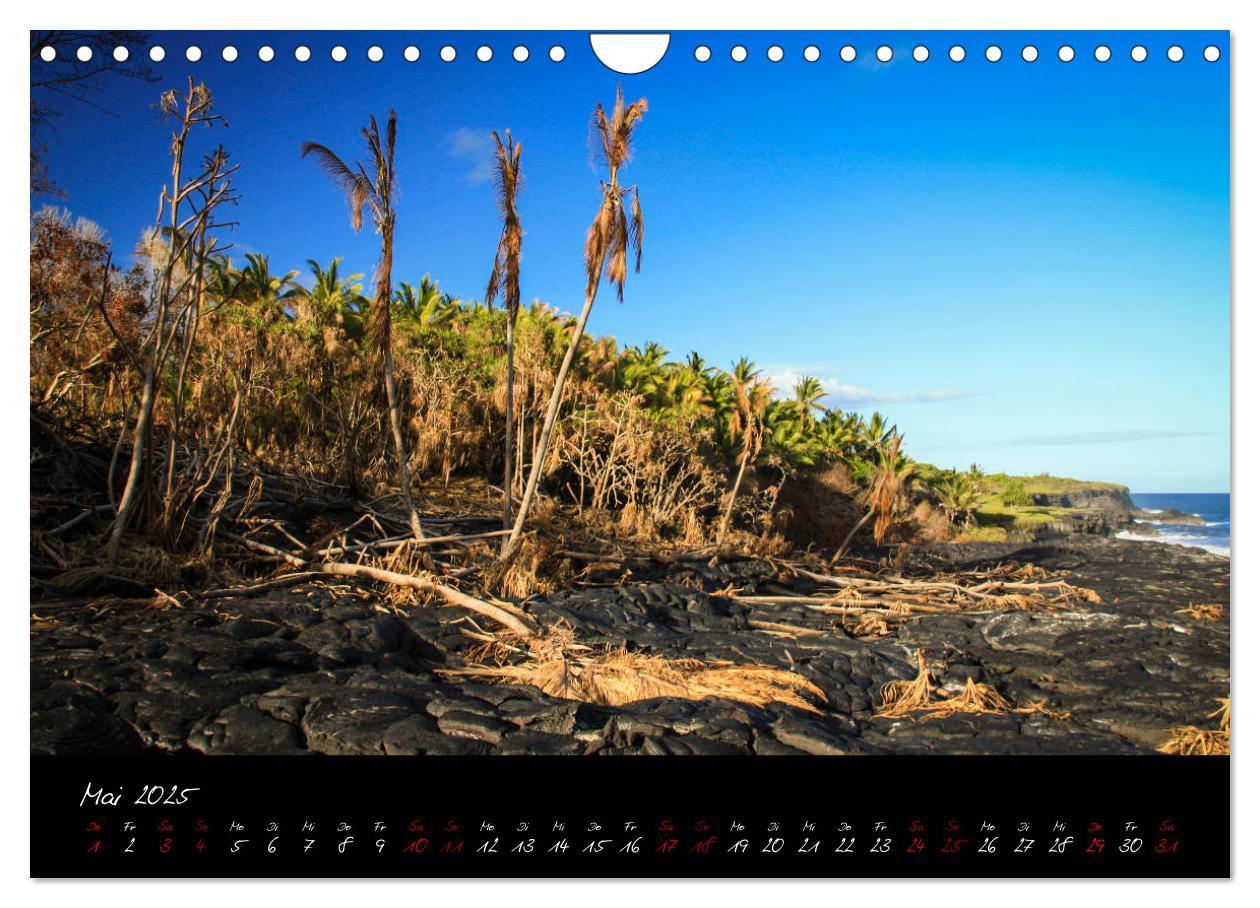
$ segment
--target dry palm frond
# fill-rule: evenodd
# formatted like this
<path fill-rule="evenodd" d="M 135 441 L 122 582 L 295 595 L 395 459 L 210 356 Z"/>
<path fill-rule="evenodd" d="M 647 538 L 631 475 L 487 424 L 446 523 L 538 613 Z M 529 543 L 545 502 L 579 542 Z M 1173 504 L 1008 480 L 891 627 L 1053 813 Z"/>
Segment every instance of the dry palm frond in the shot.
<path fill-rule="evenodd" d="M 523 231 L 516 206 L 516 196 L 521 180 L 520 158 L 522 149 L 519 142 L 514 145 L 510 130 L 505 130 L 506 142 L 501 139 L 497 131 L 491 134 L 495 144 L 494 177 L 497 205 L 504 224 L 485 296 L 486 305 L 492 305 L 502 292 L 504 305 L 510 321 L 515 321 L 520 303 L 520 266 Z"/>
<path fill-rule="evenodd" d="M 1183 614 L 1198 620 L 1210 622 L 1217 622 L 1221 620 L 1225 611 L 1222 605 L 1193 603 L 1185 608 L 1176 610 L 1174 614 Z"/>
<path fill-rule="evenodd" d="M 881 637 L 890 635 L 892 631 L 887 622 L 881 617 L 867 614 L 860 617 L 851 625 L 845 625 L 845 629 L 851 636 L 860 638 Z"/>
<path fill-rule="evenodd" d="M 1032 702 L 1029 706 L 1011 710 L 1012 712 L 1029 714 L 1038 713 L 1059 721 L 1068 721 L 1071 717 L 1070 711 L 1058 711 L 1049 709 L 1045 700 Z"/>
<path fill-rule="evenodd" d="M 1050 711 L 1043 701 L 1018 709 L 991 686 L 968 679 L 961 693 L 951 697 L 942 697 L 932 683 L 932 674 L 924 650 L 918 652 L 919 671 L 915 678 L 909 681 L 897 680 L 886 683 L 881 689 L 882 706 L 875 718 L 913 717 L 917 721 L 946 717 L 959 713 L 977 714 L 1028 713 L 1038 712 L 1057 719 L 1068 719 L 1069 713 Z"/>
<path fill-rule="evenodd" d="M 1028 611 L 1039 608 L 1063 608 L 1061 604 L 1050 602 L 1041 597 L 1021 594 L 1006 594 L 993 597 L 985 601 L 985 606 L 990 608 L 999 609 Z"/>
<path fill-rule="evenodd" d="M 724 661 L 709 663 L 692 659 L 673 659 L 616 648 L 595 651 L 576 642 L 571 628 L 558 624 L 543 635 L 529 640 L 503 635 L 475 635 L 482 644 L 470 654 L 491 664 L 474 664 L 462 669 L 445 670 L 446 674 L 480 677 L 500 682 L 528 684 L 551 696 L 613 706 L 663 697 L 693 700 L 721 698 L 762 706 L 775 702 L 818 713 L 826 698 L 824 692 L 806 678 L 787 670 L 765 665 L 742 665 Z"/>
<path fill-rule="evenodd" d="M 598 103 L 592 118 L 592 131 L 597 141 L 598 152 L 609 172 L 609 181 L 602 182 L 603 198 L 598 212 L 587 233 L 584 255 L 587 271 L 587 295 L 591 296 L 602 274 L 617 289 L 618 299 L 622 298 L 627 272 L 628 251 L 633 248 L 635 256 L 635 271 L 640 267 L 643 232 L 643 218 L 637 186 L 623 187 L 619 184 L 619 170 L 631 157 L 633 132 L 647 110 L 647 100 L 642 99 L 627 105 L 619 84 L 612 111 L 608 112 Z M 631 209 L 628 217 L 625 207 L 626 195 L 631 195 Z"/>
<path fill-rule="evenodd" d="M 932 703 L 931 697 L 934 690 L 925 652 L 921 649 L 917 654 L 919 670 L 915 678 L 908 681 L 898 679 L 884 684 L 880 689 L 882 708 L 876 717 L 890 717 L 904 715 L 929 708 Z"/>
<path fill-rule="evenodd" d="M 1218 719 L 1218 727 L 1214 729 L 1204 729 L 1192 726 L 1181 726 L 1173 729 L 1169 740 L 1159 747 L 1159 752 L 1177 755 L 1228 756 L 1230 752 L 1231 702 L 1229 697 L 1217 699 L 1221 706 L 1206 717 Z"/>

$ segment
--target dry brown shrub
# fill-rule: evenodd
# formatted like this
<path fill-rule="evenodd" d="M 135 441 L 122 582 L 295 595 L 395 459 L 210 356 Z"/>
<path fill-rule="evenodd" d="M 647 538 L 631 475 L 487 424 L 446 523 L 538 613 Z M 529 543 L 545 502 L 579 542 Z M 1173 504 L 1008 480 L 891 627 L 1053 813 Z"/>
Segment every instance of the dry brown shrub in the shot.
<path fill-rule="evenodd" d="M 944 512 L 926 501 L 917 504 L 910 516 L 909 522 L 912 528 L 912 535 L 908 541 L 918 544 L 940 543 L 947 542 L 954 536 L 954 530 Z"/>

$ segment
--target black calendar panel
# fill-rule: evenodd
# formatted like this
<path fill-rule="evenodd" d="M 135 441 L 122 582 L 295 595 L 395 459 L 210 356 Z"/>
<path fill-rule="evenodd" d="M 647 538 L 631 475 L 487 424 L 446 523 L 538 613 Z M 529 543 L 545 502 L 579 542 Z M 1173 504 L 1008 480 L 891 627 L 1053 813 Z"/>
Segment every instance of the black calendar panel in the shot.
<path fill-rule="evenodd" d="M 1055 757 L 619 758 L 145 757 L 127 758 L 33 757 L 33 876 L 419 877 L 643 877 L 706 876 L 754 877 L 1225 876 L 1229 875 L 1228 759 Z"/>

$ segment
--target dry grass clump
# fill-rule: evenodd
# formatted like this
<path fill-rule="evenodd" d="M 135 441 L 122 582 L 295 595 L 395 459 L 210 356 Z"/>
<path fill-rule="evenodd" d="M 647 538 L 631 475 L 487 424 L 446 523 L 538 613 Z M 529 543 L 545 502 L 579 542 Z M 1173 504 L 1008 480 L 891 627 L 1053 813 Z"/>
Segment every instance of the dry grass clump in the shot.
<path fill-rule="evenodd" d="M 946 717 L 959 713 L 978 714 L 1027 713 L 1040 713 L 1058 719 L 1069 719 L 1069 713 L 1050 711 L 1042 700 L 1027 707 L 1017 708 L 997 691 L 988 685 L 968 679 L 962 693 L 947 698 L 932 684 L 932 673 L 927 661 L 925 651 L 921 650 L 917 653 L 919 672 L 913 680 L 894 680 L 881 687 L 882 706 L 874 718 L 893 718 L 912 717 L 917 721 Z"/>
<path fill-rule="evenodd" d="M 1214 604 L 1205 604 L 1191 603 L 1187 608 L 1176 610 L 1175 614 L 1186 615 L 1196 620 L 1211 622 L 1218 622 L 1222 619 L 1224 612 L 1223 606 Z"/>
<path fill-rule="evenodd" d="M 1222 706 L 1207 716 L 1208 719 L 1218 718 L 1218 727 L 1214 729 L 1204 729 L 1192 726 L 1181 726 L 1173 729 L 1169 740 L 1158 748 L 1161 753 L 1186 756 L 1190 755 L 1213 756 L 1230 755 L 1231 698 L 1227 697 L 1216 699 Z"/>
<path fill-rule="evenodd" d="M 551 696 L 613 706 L 664 697 L 693 700 L 724 698 L 759 706 L 778 703 L 817 713 L 826 701 L 825 693 L 809 680 L 790 671 L 766 665 L 741 665 L 724 661 L 709 663 L 693 659 L 674 659 L 616 648 L 597 650 L 577 642 L 571 628 L 557 624 L 542 635 L 528 639 L 505 635 L 469 634 L 483 643 L 472 655 L 489 662 L 443 672 L 485 678 L 499 683 L 526 683 Z"/>

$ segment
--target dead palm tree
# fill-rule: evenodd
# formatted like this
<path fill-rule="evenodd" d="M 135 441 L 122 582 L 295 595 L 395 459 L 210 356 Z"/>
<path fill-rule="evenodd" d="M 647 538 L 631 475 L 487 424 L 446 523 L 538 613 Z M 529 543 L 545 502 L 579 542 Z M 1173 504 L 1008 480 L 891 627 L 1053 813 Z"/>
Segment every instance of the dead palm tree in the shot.
<path fill-rule="evenodd" d="M 877 449 L 877 461 L 873 468 L 864 498 L 868 510 L 846 536 L 830 560 L 830 564 L 834 564 L 840 559 L 859 530 L 874 516 L 875 522 L 873 533 L 876 544 L 882 544 L 887 532 L 891 528 L 905 484 L 914 472 L 915 466 L 914 462 L 900 455 L 901 437 L 893 426 Z"/>
<path fill-rule="evenodd" d="M 318 164 L 346 194 L 350 210 L 351 226 L 357 233 L 362 227 L 364 206 L 368 207 L 374 228 L 381 238 L 381 254 L 374 277 L 374 295 L 366 323 L 367 335 L 380 353 L 391 428 L 395 445 L 400 486 L 411 529 L 416 539 L 424 538 L 419 517 L 412 500 L 408 464 L 399 405 L 399 397 L 393 367 L 391 317 L 391 280 L 395 218 L 394 202 L 397 188 L 394 158 L 397 130 L 396 111 L 390 110 L 383 141 L 375 116 L 370 117 L 369 126 L 361 130 L 368 147 L 371 172 L 360 162 L 349 165 L 327 147 L 310 141 L 302 143 L 302 157 L 313 156 Z"/>
<path fill-rule="evenodd" d="M 512 507 L 514 452 L 514 332 L 520 305 L 520 261 L 523 232 L 516 206 L 516 195 L 520 185 L 520 165 L 521 143 L 513 145 L 510 130 L 505 130 L 506 145 L 496 132 L 492 133 L 496 148 L 494 175 L 497 205 L 503 221 L 503 228 L 486 293 L 486 305 L 491 306 L 501 293 L 507 320 L 506 333 L 506 413 L 503 529 L 510 529 L 512 525 Z"/>
<path fill-rule="evenodd" d="M 633 133 L 647 110 L 646 98 L 627 105 L 619 85 L 613 108 L 608 113 L 597 103 L 591 125 L 598 141 L 597 149 L 608 169 L 608 181 L 601 181 L 602 199 L 597 215 L 587 233 L 584 254 L 587 277 L 584 307 L 574 327 L 570 342 L 556 377 L 541 433 L 536 445 L 529 475 L 510 535 L 504 545 L 499 558 L 501 566 L 509 563 L 520 547 L 524 525 L 541 476 L 562 398 L 565 381 L 579 345 L 602 277 L 616 287 L 619 300 L 623 297 L 629 253 L 633 248 L 636 272 L 640 264 L 643 223 L 637 186 L 623 187 L 619 181 L 620 169 L 631 157 Z M 629 214 L 626 207 L 627 196 L 631 196 Z"/>

